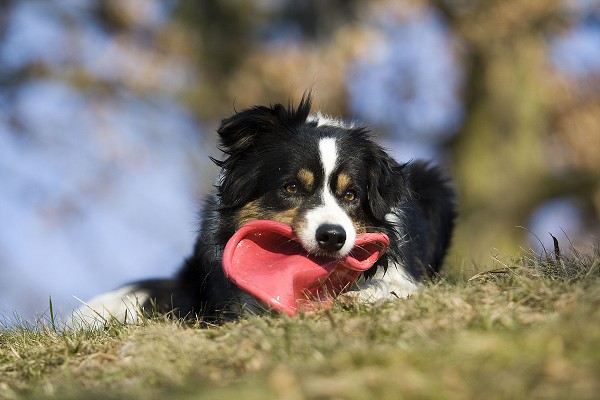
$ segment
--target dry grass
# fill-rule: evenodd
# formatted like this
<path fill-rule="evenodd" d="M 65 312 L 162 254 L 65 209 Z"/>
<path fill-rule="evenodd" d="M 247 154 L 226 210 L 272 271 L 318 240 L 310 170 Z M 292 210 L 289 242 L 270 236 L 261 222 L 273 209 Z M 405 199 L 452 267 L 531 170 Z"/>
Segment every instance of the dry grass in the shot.
<path fill-rule="evenodd" d="M 353 399 L 376 398 L 596 398 L 600 390 L 600 254 L 591 257 L 576 254 L 568 259 L 538 259 L 534 257 L 504 263 L 499 261 L 490 270 L 467 279 L 443 279 L 425 286 L 421 294 L 410 299 L 367 306 L 354 303 L 337 304 L 333 310 L 297 317 L 253 317 L 203 329 L 180 322 L 147 319 L 137 326 L 108 325 L 105 330 L 71 332 L 54 330 L 51 325 L 0 331 L 0 399 L 39 398 L 79 399 L 110 398 L 154 399 L 219 398 Z"/>

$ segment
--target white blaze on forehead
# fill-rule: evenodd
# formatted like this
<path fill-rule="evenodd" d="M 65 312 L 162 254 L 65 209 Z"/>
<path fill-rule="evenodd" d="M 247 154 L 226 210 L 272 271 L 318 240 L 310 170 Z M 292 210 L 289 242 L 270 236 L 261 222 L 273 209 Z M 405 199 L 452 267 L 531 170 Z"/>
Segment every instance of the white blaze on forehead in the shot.
<path fill-rule="evenodd" d="M 326 187 L 328 186 L 330 177 L 335 168 L 337 160 L 337 148 L 336 143 L 334 138 L 322 138 L 319 143 L 319 149 L 321 160 L 324 170 L 324 183 Z"/>
<path fill-rule="evenodd" d="M 308 115 L 307 122 L 317 123 L 317 127 L 328 126 L 340 128 L 345 129 L 351 129 L 356 126 L 352 123 L 347 123 L 343 121 L 321 113 L 319 110 L 315 115 Z"/>
<path fill-rule="evenodd" d="M 346 241 L 342 248 L 337 252 L 341 257 L 346 256 L 354 246 L 356 235 L 353 223 L 345 211 L 341 208 L 331 190 L 331 177 L 335 170 L 338 158 L 337 146 L 335 138 L 328 137 L 322 138 L 319 142 L 319 153 L 324 175 L 321 189 L 321 197 L 322 203 L 315 208 L 307 212 L 306 217 L 306 228 L 297 234 L 306 250 L 312 253 L 318 253 L 320 250 L 316 237 L 316 232 L 319 227 L 323 225 L 339 225 L 346 231 Z"/>

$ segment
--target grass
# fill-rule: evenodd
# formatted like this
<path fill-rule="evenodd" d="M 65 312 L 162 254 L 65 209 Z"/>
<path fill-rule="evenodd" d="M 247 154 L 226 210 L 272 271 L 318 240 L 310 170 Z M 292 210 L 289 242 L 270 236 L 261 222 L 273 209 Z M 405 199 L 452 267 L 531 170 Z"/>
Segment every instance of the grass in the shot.
<path fill-rule="evenodd" d="M 593 257 L 575 253 L 572 257 L 546 258 L 529 257 L 508 261 L 496 260 L 489 271 L 461 279 L 443 279 L 426 284 L 420 294 L 409 299 L 368 305 L 340 301 L 332 310 L 292 318 L 281 316 L 248 317 L 235 322 L 204 328 L 180 321 L 145 320 L 136 326 L 107 325 L 103 331 L 62 331 L 50 322 L 32 327 L 18 327 L 0 332 L 0 399 L 81 399 L 164 399 L 263 399 L 267 398 L 306 399 L 495 398 L 563 398 L 578 399 L 597 398 L 600 390 L 600 255 L 598 251 Z"/>

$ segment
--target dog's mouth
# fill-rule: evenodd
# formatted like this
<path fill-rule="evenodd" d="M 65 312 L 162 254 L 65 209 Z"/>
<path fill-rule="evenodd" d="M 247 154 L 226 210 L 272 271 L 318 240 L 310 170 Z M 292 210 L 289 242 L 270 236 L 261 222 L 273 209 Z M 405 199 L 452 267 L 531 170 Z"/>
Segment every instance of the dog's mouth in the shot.
<path fill-rule="evenodd" d="M 223 258 L 223 266 L 226 276 L 240 288 L 277 310 L 294 316 L 299 311 L 307 312 L 331 306 L 332 299 L 350 288 L 360 274 L 373 266 L 386 250 L 389 244 L 389 238 L 384 233 L 369 233 L 358 235 L 353 249 L 347 256 L 340 258 L 312 255 L 306 251 L 288 225 L 273 221 L 253 221 L 241 227 L 227 243 Z"/>

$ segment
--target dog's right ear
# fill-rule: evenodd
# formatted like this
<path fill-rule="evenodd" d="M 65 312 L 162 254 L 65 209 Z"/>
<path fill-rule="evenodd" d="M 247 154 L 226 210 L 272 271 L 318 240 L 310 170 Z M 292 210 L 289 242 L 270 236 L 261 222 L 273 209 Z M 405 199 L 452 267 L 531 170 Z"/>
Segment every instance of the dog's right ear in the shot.
<path fill-rule="evenodd" d="M 264 134 L 284 129 L 292 130 L 305 122 L 310 112 L 312 100 L 309 91 L 302 96 L 301 101 L 295 109 L 290 103 L 287 108 L 281 104 L 276 104 L 270 107 L 264 106 L 256 106 L 237 113 L 230 117 L 223 120 L 218 131 L 223 151 L 229 154 L 245 151 L 253 145 L 259 134 Z"/>
<path fill-rule="evenodd" d="M 251 147 L 259 133 L 272 130 L 276 123 L 276 118 L 275 109 L 278 107 L 271 108 L 264 106 L 257 106 L 237 113 L 230 117 L 223 120 L 218 130 L 223 151 L 227 154 L 231 154 L 244 151 Z"/>

